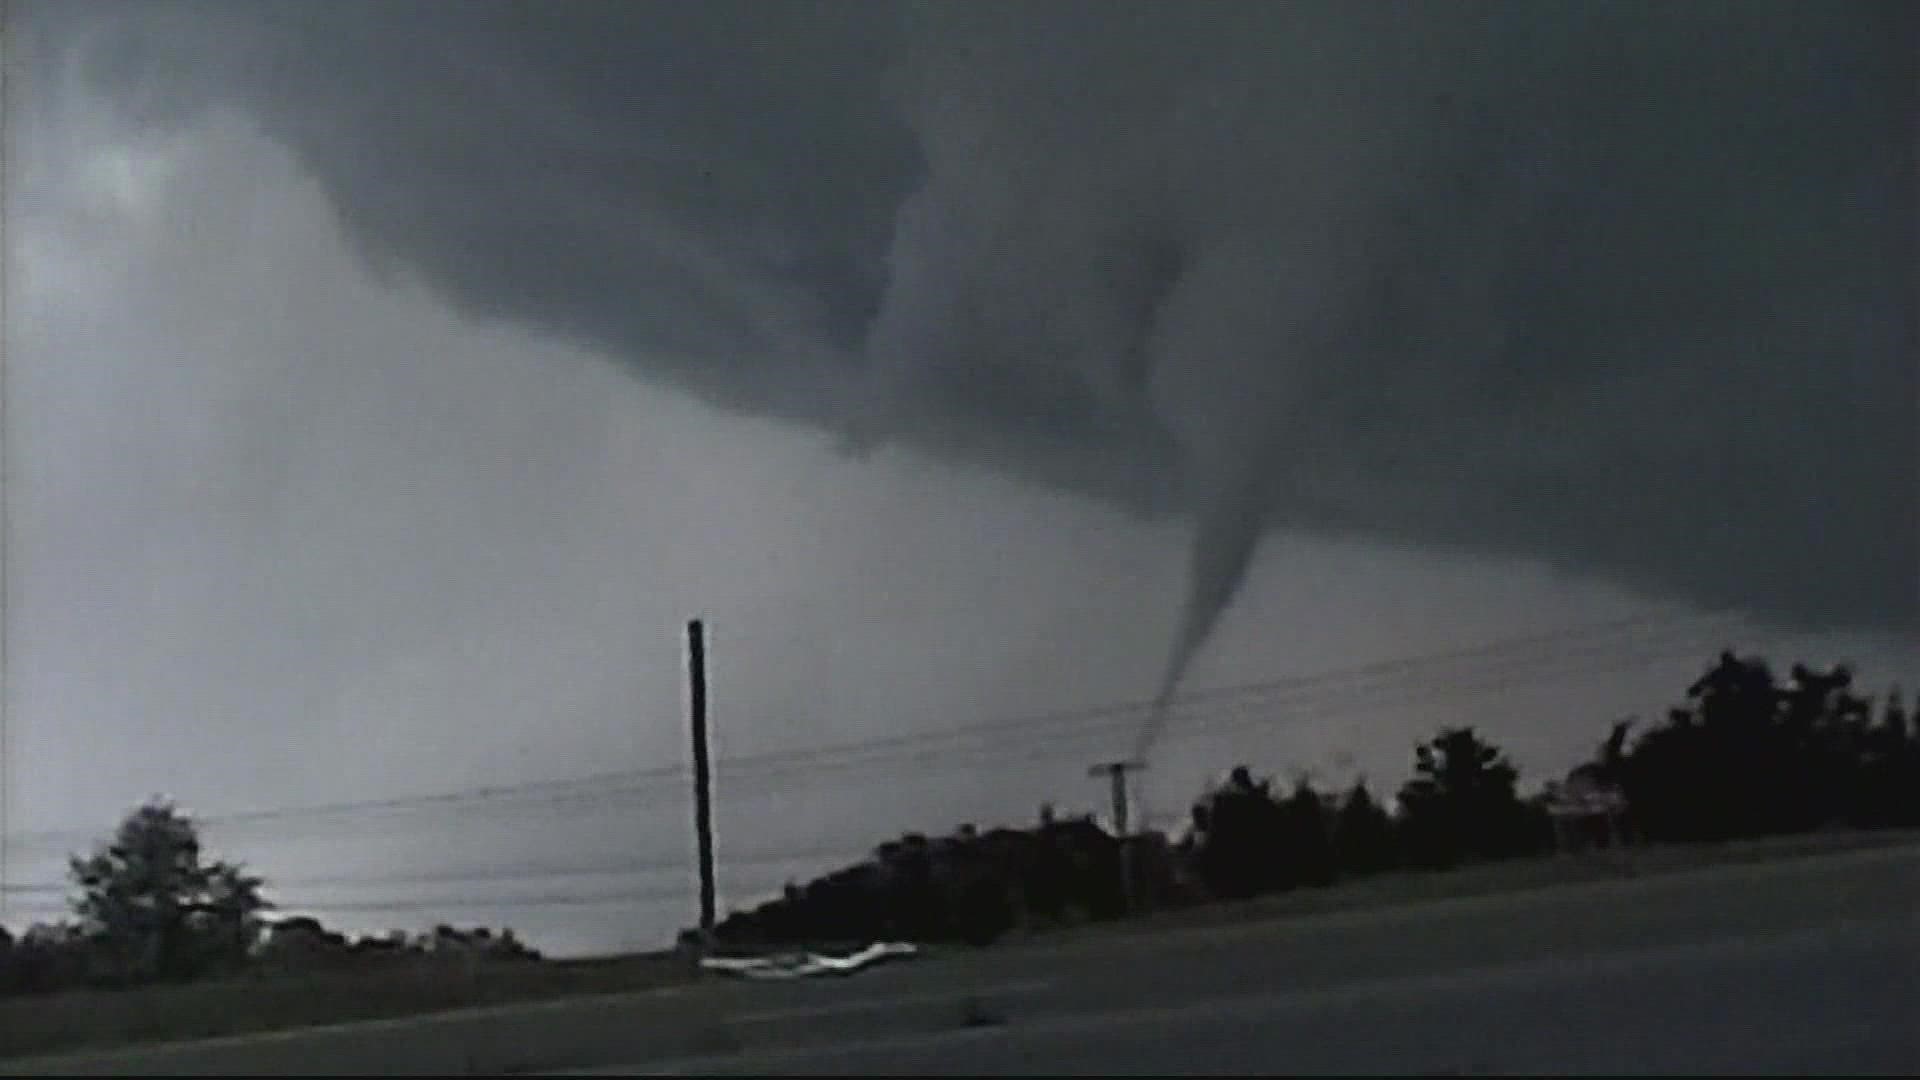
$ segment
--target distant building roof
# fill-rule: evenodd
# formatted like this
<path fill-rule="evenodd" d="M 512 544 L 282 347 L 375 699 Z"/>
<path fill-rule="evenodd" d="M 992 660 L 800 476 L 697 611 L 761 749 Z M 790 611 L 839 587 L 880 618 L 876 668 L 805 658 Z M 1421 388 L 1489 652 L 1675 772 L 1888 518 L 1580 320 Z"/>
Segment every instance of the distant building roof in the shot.
<path fill-rule="evenodd" d="M 1546 804 L 1550 813 L 1565 816 L 1584 816 L 1619 813 L 1627 809 L 1627 799 L 1618 788 L 1601 780 L 1589 771 L 1575 770 L 1565 781 L 1548 785 Z"/>

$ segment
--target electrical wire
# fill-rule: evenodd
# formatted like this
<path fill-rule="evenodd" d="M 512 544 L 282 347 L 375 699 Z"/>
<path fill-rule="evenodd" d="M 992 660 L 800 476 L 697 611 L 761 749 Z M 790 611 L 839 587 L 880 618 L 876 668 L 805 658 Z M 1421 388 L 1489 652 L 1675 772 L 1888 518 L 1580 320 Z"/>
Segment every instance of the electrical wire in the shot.
<path fill-rule="evenodd" d="M 1213 688 L 1177 697 L 1169 709 L 1169 738 L 1183 738 L 1182 732 L 1228 706 L 1311 706 L 1315 694 L 1354 689 L 1352 682 L 1444 690 L 1443 666 L 1474 662 L 1541 665 L 1662 641 L 1683 633 L 1689 646 L 1707 645 L 1708 635 L 1732 630 L 1724 619 L 1638 615 L 1500 640 L 1473 647 L 1389 659 L 1354 667 Z M 464 813 L 594 810 L 611 805 L 633 808 L 682 802 L 691 771 L 683 764 L 505 785 L 492 785 L 436 793 L 195 816 L 202 826 L 220 831 L 329 819 L 369 822 L 430 810 Z M 1152 706 L 1151 700 L 1139 699 L 992 720 L 931 732 L 923 731 L 816 747 L 720 757 L 715 763 L 716 776 L 767 781 L 808 771 L 870 768 L 894 762 L 908 764 L 929 754 L 967 751 L 969 741 L 988 739 L 1011 753 L 1058 743 L 1061 738 L 1103 737 L 1138 721 Z M 14 835 L 25 842 L 89 836 L 78 829 Z"/>

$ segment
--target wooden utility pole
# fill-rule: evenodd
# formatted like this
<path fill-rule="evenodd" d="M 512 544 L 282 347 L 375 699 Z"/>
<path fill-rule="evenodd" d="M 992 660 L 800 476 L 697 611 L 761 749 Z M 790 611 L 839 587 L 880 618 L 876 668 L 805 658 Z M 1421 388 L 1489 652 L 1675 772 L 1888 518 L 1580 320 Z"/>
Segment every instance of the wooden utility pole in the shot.
<path fill-rule="evenodd" d="M 715 928 L 716 897 L 712 819 L 710 761 L 708 731 L 704 628 L 701 620 L 695 618 L 687 624 L 689 703 L 694 777 L 695 827 L 698 855 L 699 901 L 699 926 L 703 939 L 710 940 Z"/>
<path fill-rule="evenodd" d="M 1112 805 L 1112 821 L 1119 847 L 1122 896 L 1125 909 L 1130 913 L 1136 909 L 1137 892 L 1130 837 L 1127 773 L 1146 768 L 1146 763 L 1141 760 L 1121 760 L 1093 765 L 1089 771 L 1089 776 L 1096 778 L 1104 776 L 1109 780 Z"/>

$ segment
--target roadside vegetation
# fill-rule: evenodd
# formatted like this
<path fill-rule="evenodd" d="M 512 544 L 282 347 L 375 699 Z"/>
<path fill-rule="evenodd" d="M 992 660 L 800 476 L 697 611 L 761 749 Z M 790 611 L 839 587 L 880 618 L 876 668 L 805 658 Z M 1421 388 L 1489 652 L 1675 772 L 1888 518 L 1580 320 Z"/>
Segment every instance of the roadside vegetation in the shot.
<path fill-rule="evenodd" d="M 892 939 L 968 947 L 1105 925 L 1148 927 L 1329 911 L 1900 841 L 1920 824 L 1920 731 L 1896 689 L 1875 699 L 1856 693 L 1849 671 L 1794 665 L 1783 679 L 1763 660 L 1722 654 L 1656 726 L 1613 725 L 1582 765 L 1526 797 L 1507 755 L 1470 727 L 1443 729 L 1417 747 L 1411 777 L 1388 796 L 1363 785 L 1325 792 L 1302 780 L 1287 786 L 1238 766 L 1196 799 L 1185 830 L 1116 837 L 1090 817 L 1048 814 L 1026 827 L 961 827 L 940 838 L 910 833 L 876 846 L 869 858 L 833 870 L 722 921 L 711 947 L 750 950 Z M 278 917 L 266 881 L 204 851 L 195 821 L 163 801 L 137 807 L 99 847 L 70 861 L 71 918 L 0 936 L 0 1056 L 341 1022 L 565 995 L 649 988 L 693 977 L 689 949 L 593 960 L 547 960 L 508 929 L 438 927 L 423 933 L 349 937 L 308 916 Z"/>

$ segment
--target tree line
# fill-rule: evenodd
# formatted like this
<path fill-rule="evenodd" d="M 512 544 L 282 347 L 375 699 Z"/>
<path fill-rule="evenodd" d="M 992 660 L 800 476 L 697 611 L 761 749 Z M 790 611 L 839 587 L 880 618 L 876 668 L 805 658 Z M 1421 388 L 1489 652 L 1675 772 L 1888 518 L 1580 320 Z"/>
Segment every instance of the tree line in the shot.
<path fill-rule="evenodd" d="M 1636 732 L 1633 722 L 1616 723 L 1587 760 L 1537 795 L 1521 796 L 1519 771 L 1503 751 L 1471 727 L 1444 728 L 1415 748 L 1412 776 L 1386 799 L 1361 782 L 1341 791 L 1321 791 L 1306 779 L 1285 786 L 1242 765 L 1200 794 L 1177 838 L 1155 831 L 1117 837 L 1087 815 L 1060 816 L 1047 809 L 1028 827 L 960 828 L 942 837 L 909 832 L 846 865 L 723 920 L 716 934 L 720 946 L 833 945 L 885 939 L 986 944 L 1006 934 L 1306 888 L 1397 870 L 1429 870 L 1540 854 L 1567 844 L 1720 841 L 1833 828 L 1920 827 L 1920 732 L 1897 689 L 1875 700 L 1857 693 L 1849 669 L 1794 666 L 1782 678 L 1762 659 L 1722 653 L 1658 723 Z M 349 938 L 308 917 L 274 919 L 262 880 L 234 864 L 206 857 L 194 821 L 157 801 L 134 810 L 98 850 L 70 861 L 74 916 L 14 938 L 0 927 L 0 994 L 183 981 L 245 973 L 370 966 L 443 957 L 514 961 L 540 958 L 509 930 L 437 928 L 429 934 Z M 1600 797 L 1600 810 L 1580 813 L 1573 792 Z"/>
<path fill-rule="evenodd" d="M 1010 931 L 1116 917 L 1132 906 L 1159 909 L 1260 896 L 1396 870 L 1438 870 L 1467 863 L 1516 858 L 1581 844 L 1724 841 L 1836 828 L 1865 829 L 1920 827 L 1920 732 L 1896 687 L 1876 701 L 1857 692 L 1849 668 L 1793 665 L 1783 679 L 1765 659 L 1722 653 L 1660 722 L 1639 731 L 1631 720 L 1615 724 L 1588 760 L 1532 797 L 1519 794 L 1519 772 L 1502 750 L 1470 727 L 1444 728 L 1415 749 L 1412 775 L 1387 801 L 1363 783 L 1326 793 L 1304 780 L 1287 787 L 1241 766 L 1199 796 L 1179 839 L 1152 832 L 1117 838 L 1087 816 L 1060 820 L 1045 812 L 1033 827 L 980 830 L 968 825 L 940 838 L 911 833 L 878 847 L 870 856 L 729 917 L 716 929 L 723 945 L 828 944 L 879 938 L 986 942 Z M 1131 898 L 1121 869 L 1124 846 L 1133 879 Z"/>
<path fill-rule="evenodd" d="M 82 988 L 122 988 L 236 975 L 356 967 L 447 958 L 523 961 L 540 958 L 511 932 L 441 926 L 428 933 L 352 937 L 327 929 L 311 916 L 270 919 L 274 906 L 264 897 L 264 881 L 236 864 L 206 857 L 195 821 L 166 802 L 154 801 L 133 810 L 93 853 L 70 860 L 69 877 L 75 891 L 70 919 L 36 925 L 17 938 L 0 926 L 0 996 Z"/>

